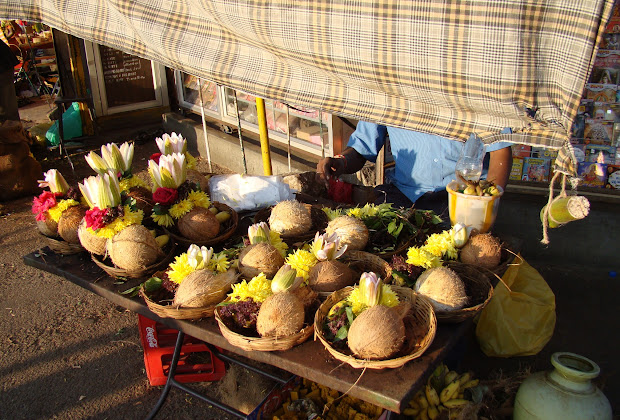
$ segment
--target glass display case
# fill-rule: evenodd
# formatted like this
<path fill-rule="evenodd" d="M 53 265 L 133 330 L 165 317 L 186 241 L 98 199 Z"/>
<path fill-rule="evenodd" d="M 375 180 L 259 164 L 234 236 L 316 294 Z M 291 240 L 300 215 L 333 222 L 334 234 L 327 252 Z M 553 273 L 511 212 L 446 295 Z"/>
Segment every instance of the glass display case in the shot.
<path fill-rule="evenodd" d="M 176 70 L 175 77 L 178 101 L 182 107 L 193 111 L 199 113 L 201 112 L 200 108 L 201 102 L 200 91 L 202 91 L 202 101 L 205 113 L 217 118 L 220 118 L 220 110 L 218 90 L 217 84 L 204 79 L 199 79 L 198 77 Z"/>

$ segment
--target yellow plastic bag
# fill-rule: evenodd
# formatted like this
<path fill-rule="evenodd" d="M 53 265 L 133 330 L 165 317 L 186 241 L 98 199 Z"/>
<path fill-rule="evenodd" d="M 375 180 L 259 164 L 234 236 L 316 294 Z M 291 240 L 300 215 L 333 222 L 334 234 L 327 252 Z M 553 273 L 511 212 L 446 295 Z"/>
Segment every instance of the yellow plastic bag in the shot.
<path fill-rule="evenodd" d="M 520 264 L 511 265 L 495 288 L 493 296 L 488 304 L 481 312 L 476 328 L 476 335 L 482 350 L 487 356 L 502 357 L 524 356 L 537 354 L 548 342 L 552 337 L 556 321 L 555 304 L 555 295 L 539 272 L 519 256 Z"/>

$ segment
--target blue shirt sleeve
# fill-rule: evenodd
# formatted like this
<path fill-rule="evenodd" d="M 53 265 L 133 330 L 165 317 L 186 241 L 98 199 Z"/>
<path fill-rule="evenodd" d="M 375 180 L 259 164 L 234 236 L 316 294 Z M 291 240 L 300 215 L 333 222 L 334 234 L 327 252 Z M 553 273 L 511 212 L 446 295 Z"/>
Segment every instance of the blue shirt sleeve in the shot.
<path fill-rule="evenodd" d="M 369 161 L 376 162 L 377 155 L 385 143 L 387 134 L 387 128 L 384 126 L 372 123 L 361 121 L 359 121 L 357 125 L 356 129 L 349 139 L 347 146 L 354 149 Z"/>

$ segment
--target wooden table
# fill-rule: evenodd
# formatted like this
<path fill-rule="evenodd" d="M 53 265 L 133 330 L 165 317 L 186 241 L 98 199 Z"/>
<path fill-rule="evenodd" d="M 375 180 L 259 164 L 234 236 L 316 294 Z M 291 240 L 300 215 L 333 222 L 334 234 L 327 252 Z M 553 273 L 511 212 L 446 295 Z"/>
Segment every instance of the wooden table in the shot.
<path fill-rule="evenodd" d="M 23 257 L 25 264 L 60 276 L 121 306 L 225 350 L 258 362 L 268 364 L 305 378 L 382 407 L 393 412 L 401 413 L 414 393 L 424 385 L 427 378 L 471 326 L 471 322 L 456 324 L 439 324 L 434 342 L 422 356 L 396 369 L 372 370 L 355 369 L 333 358 L 324 348 L 321 342 L 310 340 L 287 351 L 275 352 L 245 351 L 230 344 L 221 334 L 216 321 L 212 318 L 195 321 L 187 321 L 159 317 L 150 311 L 142 299 L 137 297 L 131 298 L 118 293 L 140 284 L 145 279 L 132 279 L 121 285 L 114 284 L 119 281 L 110 277 L 91 261 L 89 254 L 59 255 L 46 248 L 27 255 Z"/>

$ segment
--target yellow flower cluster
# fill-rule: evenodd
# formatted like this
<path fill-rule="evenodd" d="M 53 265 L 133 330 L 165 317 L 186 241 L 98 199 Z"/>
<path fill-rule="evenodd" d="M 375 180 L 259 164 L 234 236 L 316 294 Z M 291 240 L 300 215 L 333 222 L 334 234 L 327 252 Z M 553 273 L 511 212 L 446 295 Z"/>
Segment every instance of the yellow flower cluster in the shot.
<path fill-rule="evenodd" d="M 173 217 L 174 219 L 178 219 L 190 211 L 195 207 L 202 207 L 207 208 L 211 205 L 211 201 L 206 193 L 201 191 L 191 191 L 188 195 L 187 199 L 182 200 L 176 203 L 170 207 L 169 211 L 169 215 Z"/>
<path fill-rule="evenodd" d="M 174 225 L 174 219 L 168 214 L 160 214 L 160 215 L 153 213 L 151 216 L 152 218 L 159 226 L 170 227 Z"/>
<path fill-rule="evenodd" d="M 218 253 L 213 254 L 207 266 L 207 268 L 217 273 L 221 273 L 225 272 L 229 268 L 230 264 L 226 255 L 223 251 Z"/>
<path fill-rule="evenodd" d="M 341 208 L 337 209 L 332 209 L 328 207 L 323 207 L 322 210 L 327 216 L 329 221 L 330 221 L 344 214 L 342 209 Z"/>
<path fill-rule="evenodd" d="M 441 233 L 436 233 L 429 236 L 422 247 L 412 247 L 408 249 L 406 262 L 410 264 L 428 269 L 442 265 L 442 258 L 451 259 L 456 259 L 458 256 L 458 251 L 455 246 L 453 237 L 450 231 L 448 230 Z"/>
<path fill-rule="evenodd" d="M 175 257 L 175 260 L 169 266 L 167 273 L 169 279 L 174 282 L 180 284 L 186 276 L 196 270 L 189 262 L 187 251 Z M 210 270 L 217 274 L 225 272 L 228 268 L 230 264 L 227 257 L 223 251 L 219 253 L 213 254 L 206 267 L 206 269 Z"/>
<path fill-rule="evenodd" d="M 130 190 L 131 188 L 136 187 L 145 187 L 147 186 L 145 182 L 141 179 L 138 177 L 134 175 L 130 176 L 132 177 L 125 178 L 121 180 L 120 180 L 119 184 L 120 190 L 121 192 Z"/>
<path fill-rule="evenodd" d="M 347 298 L 347 300 L 351 306 L 353 313 L 357 316 L 366 309 L 367 309 L 367 305 L 363 301 L 362 291 L 359 287 L 355 287 L 352 291 Z M 382 292 L 381 299 L 379 303 L 381 305 L 392 307 L 396 306 L 400 303 L 398 297 L 393 291 L 389 285 L 382 284 Z"/>
<path fill-rule="evenodd" d="M 288 245 L 283 241 L 278 233 L 274 231 L 270 230 L 269 233 L 269 243 L 277 249 L 280 254 L 284 257 L 286 256 L 286 253 L 288 249 Z"/>
<path fill-rule="evenodd" d="M 347 215 L 358 218 L 362 220 L 379 215 L 386 211 L 392 210 L 392 203 L 385 203 L 377 205 L 368 203 L 362 207 L 357 207 L 347 210 Z"/>
<path fill-rule="evenodd" d="M 256 302 L 262 302 L 272 294 L 271 287 L 271 282 L 262 272 L 259 275 L 254 277 L 248 282 L 245 280 L 232 286 L 233 291 L 228 295 L 231 298 L 231 302 L 236 302 L 246 300 L 247 298 L 251 298 Z"/>
<path fill-rule="evenodd" d="M 297 275 L 303 277 L 304 281 L 308 279 L 310 269 L 318 262 L 317 258 L 310 252 L 306 250 L 302 249 L 297 249 L 294 253 L 290 254 L 286 259 L 286 264 L 288 264 L 297 271 Z"/>
<path fill-rule="evenodd" d="M 115 219 L 115 220 L 103 227 L 95 231 L 89 228 L 90 232 L 100 237 L 104 237 L 109 239 L 122 230 L 127 227 L 131 225 L 137 224 L 141 224 L 143 219 L 143 211 L 141 210 L 131 211 L 130 206 L 124 206 L 124 215 Z"/>
<path fill-rule="evenodd" d="M 47 211 L 50 217 L 54 222 L 58 222 L 63 212 L 69 208 L 81 204 L 77 201 L 72 199 L 64 199 L 66 200 L 61 200 L 53 207 L 52 207 Z"/>

